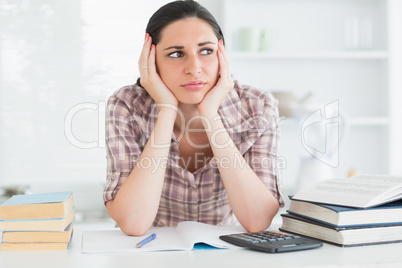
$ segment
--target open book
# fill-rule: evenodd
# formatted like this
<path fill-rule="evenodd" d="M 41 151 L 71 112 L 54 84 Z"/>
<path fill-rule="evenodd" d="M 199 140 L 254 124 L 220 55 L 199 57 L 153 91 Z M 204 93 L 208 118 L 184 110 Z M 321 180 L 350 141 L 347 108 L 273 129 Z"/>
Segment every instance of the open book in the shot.
<path fill-rule="evenodd" d="M 296 193 L 292 199 L 313 202 L 359 208 L 365 208 L 372 207 L 391 202 L 402 198 L 402 177 L 379 175 L 356 175 L 347 179 L 330 179 L 321 181 L 309 188 L 303 189 Z"/>
<path fill-rule="evenodd" d="M 82 253 L 128 253 L 152 251 L 177 250 L 192 250 L 195 244 L 200 243 L 204 243 L 217 248 L 229 248 L 227 249 L 241 248 L 218 239 L 220 235 L 246 232 L 241 226 L 215 226 L 197 222 L 188 221 L 179 223 L 177 227 L 155 227 L 150 229 L 144 236 L 137 237 L 125 235 L 119 228 L 98 230 L 84 230 L 82 240 Z M 156 238 L 138 249 L 136 244 L 153 233 L 156 233 Z"/>

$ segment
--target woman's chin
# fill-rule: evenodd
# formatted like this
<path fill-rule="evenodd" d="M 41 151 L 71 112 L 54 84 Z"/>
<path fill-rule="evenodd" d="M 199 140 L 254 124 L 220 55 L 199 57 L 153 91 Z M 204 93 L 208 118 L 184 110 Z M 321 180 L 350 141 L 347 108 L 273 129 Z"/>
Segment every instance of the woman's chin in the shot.
<path fill-rule="evenodd" d="M 203 93 L 202 95 L 194 96 L 188 96 L 177 99 L 180 100 L 178 101 L 184 104 L 197 105 L 204 99 L 205 95 Z"/>

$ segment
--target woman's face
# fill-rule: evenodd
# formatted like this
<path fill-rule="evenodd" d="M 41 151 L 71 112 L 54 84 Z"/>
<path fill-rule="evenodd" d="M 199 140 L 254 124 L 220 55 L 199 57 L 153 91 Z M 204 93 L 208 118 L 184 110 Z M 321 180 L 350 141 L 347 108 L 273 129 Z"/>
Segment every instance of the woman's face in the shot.
<path fill-rule="evenodd" d="M 216 84 L 218 79 L 219 65 L 217 53 L 218 47 L 218 40 L 211 26 L 206 22 L 197 18 L 187 18 L 171 23 L 162 30 L 160 40 L 156 47 L 156 64 L 159 75 L 168 88 L 173 92 L 179 102 L 187 104 L 197 104 L 201 102 L 208 91 Z"/>

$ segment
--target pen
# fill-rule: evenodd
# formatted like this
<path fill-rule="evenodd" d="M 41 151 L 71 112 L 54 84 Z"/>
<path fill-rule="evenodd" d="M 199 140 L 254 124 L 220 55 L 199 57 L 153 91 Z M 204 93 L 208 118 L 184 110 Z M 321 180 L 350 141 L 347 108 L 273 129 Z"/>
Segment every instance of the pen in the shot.
<path fill-rule="evenodd" d="M 137 243 L 136 247 L 139 248 L 148 243 L 156 238 L 156 234 L 154 233 L 152 234 L 148 237 L 138 243 Z"/>

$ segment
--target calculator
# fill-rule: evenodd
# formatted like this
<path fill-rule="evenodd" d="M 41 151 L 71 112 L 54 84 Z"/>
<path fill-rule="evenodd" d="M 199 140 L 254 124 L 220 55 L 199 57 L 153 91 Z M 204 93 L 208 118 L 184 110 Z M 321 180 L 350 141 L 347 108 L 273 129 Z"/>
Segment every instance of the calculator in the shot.
<path fill-rule="evenodd" d="M 303 236 L 276 231 L 261 231 L 263 232 L 247 233 L 241 233 L 235 234 L 223 235 L 219 237 L 220 239 L 235 245 L 249 248 L 253 250 L 261 251 L 271 253 L 275 253 L 295 251 L 311 249 L 321 247 L 323 243 L 314 239 L 308 238 Z"/>

